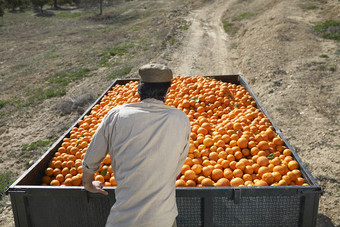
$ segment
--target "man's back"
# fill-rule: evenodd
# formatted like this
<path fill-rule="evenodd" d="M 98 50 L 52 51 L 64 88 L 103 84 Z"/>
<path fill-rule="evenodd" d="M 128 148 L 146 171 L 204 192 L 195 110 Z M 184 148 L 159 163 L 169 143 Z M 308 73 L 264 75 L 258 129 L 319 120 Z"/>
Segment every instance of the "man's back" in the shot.
<path fill-rule="evenodd" d="M 190 132 L 190 124 L 186 115 L 181 111 L 172 107 L 168 107 L 161 102 L 154 99 L 147 99 L 140 103 L 136 103 L 122 106 L 116 108 L 108 114 L 106 122 L 101 129 L 108 142 L 108 147 L 111 157 L 112 168 L 117 181 L 116 198 L 117 201 L 112 208 L 108 220 L 107 224 L 111 226 L 159 226 L 160 222 L 164 226 L 171 226 L 177 214 L 174 188 L 176 177 L 180 170 L 187 155 Z"/>

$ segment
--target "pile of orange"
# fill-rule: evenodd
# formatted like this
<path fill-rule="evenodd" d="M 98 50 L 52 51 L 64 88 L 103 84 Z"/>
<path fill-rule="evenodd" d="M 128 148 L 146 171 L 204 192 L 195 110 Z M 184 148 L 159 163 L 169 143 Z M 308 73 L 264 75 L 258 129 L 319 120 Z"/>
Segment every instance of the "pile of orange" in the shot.
<path fill-rule="evenodd" d="M 291 150 L 286 147 L 283 140 L 276 133 L 268 118 L 256 107 L 256 103 L 243 86 L 224 82 L 209 78 L 196 76 L 190 77 L 182 77 L 178 76 L 173 79 L 166 101 L 167 105 L 176 107 L 186 113 L 191 123 L 191 135 L 189 152 L 180 174 L 177 178 L 176 187 L 197 186 L 270 186 L 297 185 L 307 185 L 300 172 L 298 162 L 293 159 Z M 108 111 L 116 106 L 140 101 L 137 90 L 138 82 L 130 82 L 125 85 L 116 85 L 102 98 L 101 102 L 93 107 L 91 113 L 78 122 L 78 127 L 74 127 L 71 132 L 69 138 L 65 138 L 62 144 L 49 164 L 42 181 L 44 185 L 63 185 L 67 186 L 76 185 L 81 185 L 82 168 L 81 163 L 89 143 L 99 124 Z M 116 186 L 116 182 L 112 172 L 110 156 L 108 154 L 95 176 L 95 180 L 99 180 L 106 186 Z"/>
<path fill-rule="evenodd" d="M 78 127 L 74 127 L 71 131 L 69 137 L 65 137 L 62 144 L 58 149 L 45 171 L 45 174 L 42 179 L 42 185 L 63 186 L 78 186 L 82 185 L 82 161 L 88 146 L 97 128 L 104 117 L 113 107 L 128 103 L 139 102 L 140 100 L 137 90 L 138 86 L 138 82 L 132 81 L 124 85 L 116 85 L 101 99 L 100 103 L 95 105 L 91 110 L 90 114 L 84 117 L 82 120 L 78 121 Z M 112 171 L 110 155 L 108 154 L 103 161 L 99 170 L 95 174 L 95 180 L 101 181 L 106 186 L 116 186 L 116 182 Z"/>

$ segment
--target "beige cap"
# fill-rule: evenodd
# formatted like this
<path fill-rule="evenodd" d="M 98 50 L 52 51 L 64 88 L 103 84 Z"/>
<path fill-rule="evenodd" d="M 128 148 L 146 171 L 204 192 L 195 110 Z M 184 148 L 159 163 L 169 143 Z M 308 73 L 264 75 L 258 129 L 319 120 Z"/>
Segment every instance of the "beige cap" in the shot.
<path fill-rule="evenodd" d="M 164 65 L 155 63 L 151 63 L 143 66 L 139 69 L 139 73 L 141 77 L 141 81 L 148 83 L 152 83 L 171 82 L 173 75 L 171 69 L 170 69 Z"/>

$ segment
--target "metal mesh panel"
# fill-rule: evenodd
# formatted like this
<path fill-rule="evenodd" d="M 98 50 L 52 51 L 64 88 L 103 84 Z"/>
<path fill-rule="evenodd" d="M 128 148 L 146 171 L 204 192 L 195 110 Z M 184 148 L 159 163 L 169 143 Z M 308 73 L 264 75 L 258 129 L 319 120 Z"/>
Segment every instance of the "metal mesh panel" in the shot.
<path fill-rule="evenodd" d="M 199 197 L 177 197 L 176 200 L 177 201 L 178 213 L 179 213 L 176 219 L 177 225 L 179 226 L 192 227 L 196 227 L 203 226 L 202 224 L 203 222 L 202 217 L 203 219 L 202 210 L 202 199 Z"/>
<path fill-rule="evenodd" d="M 27 197 L 27 202 L 29 214 L 29 218 L 33 226 L 38 227 L 43 227 L 78 226 L 86 227 L 97 226 L 105 226 L 106 221 L 108 215 L 110 211 L 110 205 L 108 200 L 104 200 L 100 198 L 91 198 L 87 204 L 82 197 L 47 197 L 43 196 L 41 197 Z"/>
<path fill-rule="evenodd" d="M 275 226 L 280 226 L 289 227 L 299 226 L 300 205 L 300 198 L 291 196 L 269 196 L 267 197 L 263 196 L 261 197 L 253 197 L 241 198 L 239 204 L 235 204 L 234 201 L 224 197 L 217 197 L 213 198 L 214 226 L 252 227 L 256 227 L 257 226 L 262 227 L 266 226 L 270 227 Z"/>

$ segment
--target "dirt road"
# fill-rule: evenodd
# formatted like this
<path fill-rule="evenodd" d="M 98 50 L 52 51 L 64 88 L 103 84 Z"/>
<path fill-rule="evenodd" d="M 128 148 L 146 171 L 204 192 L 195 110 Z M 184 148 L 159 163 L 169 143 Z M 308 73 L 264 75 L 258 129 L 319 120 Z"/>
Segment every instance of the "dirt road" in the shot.
<path fill-rule="evenodd" d="M 233 65 L 232 56 L 230 49 L 230 39 L 226 32 L 224 31 L 221 19 L 226 9 L 236 1 L 225 1 L 221 0 L 219 1 L 215 1 L 211 4 L 207 4 L 203 7 L 193 11 L 186 19 L 189 22 L 190 26 L 180 48 L 175 52 L 173 54 L 172 60 L 169 64 L 176 74 L 184 76 L 203 75 L 232 74 L 238 72 Z"/>

